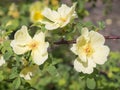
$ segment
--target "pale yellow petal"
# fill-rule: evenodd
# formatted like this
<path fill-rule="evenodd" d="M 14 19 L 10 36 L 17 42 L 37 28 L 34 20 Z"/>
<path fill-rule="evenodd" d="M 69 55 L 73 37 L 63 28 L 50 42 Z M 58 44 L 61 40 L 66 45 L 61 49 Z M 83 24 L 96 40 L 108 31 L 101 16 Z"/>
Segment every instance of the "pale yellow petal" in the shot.
<path fill-rule="evenodd" d="M 101 64 L 103 64 L 107 61 L 107 57 L 110 51 L 110 49 L 106 46 L 100 46 L 95 49 L 96 50 L 94 54 L 93 55 L 93 59 L 95 63 L 103 65 Z"/>
<path fill-rule="evenodd" d="M 31 56 L 32 54 L 33 61 L 35 64 L 40 65 L 42 64 L 47 60 L 48 56 L 47 49 L 49 45 L 49 43 L 45 43 L 44 45 L 38 46 L 40 47 L 36 50 L 32 51 Z"/>
<path fill-rule="evenodd" d="M 33 41 L 34 40 L 41 42 L 44 42 L 45 40 L 45 34 L 42 32 L 41 32 L 37 34 L 33 37 Z"/>
<path fill-rule="evenodd" d="M 70 17 L 74 14 L 76 3 L 74 3 L 72 7 L 68 7 L 68 6 L 64 4 L 63 3 L 59 9 L 58 7 L 58 13 L 59 13 L 61 17 L 67 17 L 65 18 Z"/>
<path fill-rule="evenodd" d="M 31 80 L 32 72 L 27 72 L 27 74 L 25 75 L 21 73 L 20 76 L 21 77 L 22 77 L 26 80 Z"/>
<path fill-rule="evenodd" d="M 45 26 L 46 29 L 51 30 L 57 29 L 60 25 L 56 23 L 47 23 Z"/>
<path fill-rule="evenodd" d="M 93 68 L 96 66 L 94 62 L 91 61 L 93 60 L 87 60 L 89 61 L 85 63 L 81 62 L 78 58 L 76 59 L 75 59 L 74 63 L 74 67 L 76 71 L 81 72 L 88 74 L 91 74 L 93 72 Z"/>
<path fill-rule="evenodd" d="M 22 26 L 22 28 L 16 32 L 14 37 L 15 39 L 11 41 L 11 44 L 10 45 L 12 46 L 13 50 L 16 54 L 23 54 L 29 50 L 30 50 L 28 46 L 27 46 L 29 42 L 31 42 L 32 39 L 28 33 L 27 28 L 26 26 Z"/>
<path fill-rule="evenodd" d="M 105 39 L 103 35 L 99 34 L 99 33 L 94 31 L 90 31 L 89 36 L 89 37 L 91 40 L 90 41 L 93 46 L 103 45 L 105 43 Z"/>
<path fill-rule="evenodd" d="M 86 52 L 85 54 L 82 50 L 81 52 L 79 51 L 78 55 L 81 60 L 81 61 L 85 62 L 89 61 L 87 59 Z"/>
<path fill-rule="evenodd" d="M 60 25 L 61 28 L 65 26 L 69 23 L 71 18 L 69 16 L 66 21 L 62 23 L 61 27 Z"/>
<path fill-rule="evenodd" d="M 60 8 L 58 8 L 58 12 L 62 18 L 63 17 L 64 17 L 66 14 L 67 16 L 70 11 L 70 7 L 66 6 L 68 5 L 62 4 Z"/>
<path fill-rule="evenodd" d="M 87 37 L 89 33 L 89 32 L 88 28 L 84 27 L 83 29 L 82 27 L 81 34 L 86 37 Z"/>
<path fill-rule="evenodd" d="M 56 22 L 57 18 L 59 18 L 60 17 L 58 13 L 57 12 L 52 10 L 49 8 L 45 8 L 42 13 L 46 18 L 54 22 Z"/>
<path fill-rule="evenodd" d="M 77 49 L 76 44 L 73 44 L 73 45 L 70 50 L 75 54 L 77 55 Z"/>
<path fill-rule="evenodd" d="M 70 9 L 68 15 L 67 13 L 67 17 L 73 18 L 77 16 L 75 11 L 76 5 L 78 3 L 74 3 L 72 7 Z"/>
<path fill-rule="evenodd" d="M 11 44 L 10 44 L 13 49 L 13 50 L 15 53 L 21 55 L 19 54 L 23 54 L 30 50 L 27 46 L 21 43 L 21 44 L 16 42 L 14 39 L 12 42 L 11 40 Z"/>
<path fill-rule="evenodd" d="M 22 26 L 22 28 L 16 32 L 14 37 L 16 42 L 19 43 L 25 44 L 29 42 L 31 39 L 31 38 L 27 30 L 27 27 L 26 26 Z"/>
<path fill-rule="evenodd" d="M 4 63 L 5 65 L 5 61 L 2 55 L 0 58 L 0 65 L 1 67 Z"/>

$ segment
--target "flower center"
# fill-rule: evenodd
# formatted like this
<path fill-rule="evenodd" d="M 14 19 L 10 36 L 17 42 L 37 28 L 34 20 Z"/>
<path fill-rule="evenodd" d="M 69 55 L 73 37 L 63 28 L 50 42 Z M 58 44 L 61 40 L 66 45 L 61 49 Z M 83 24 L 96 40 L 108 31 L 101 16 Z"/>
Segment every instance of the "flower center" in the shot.
<path fill-rule="evenodd" d="M 43 18 L 43 16 L 40 11 L 36 11 L 34 14 L 33 18 L 35 18 L 33 19 L 37 21 L 38 20 L 42 20 Z"/>
<path fill-rule="evenodd" d="M 89 44 L 84 47 L 84 51 L 89 58 L 94 52 L 94 49 L 92 48 L 90 44 Z"/>
<path fill-rule="evenodd" d="M 66 22 L 66 18 L 61 17 L 60 20 L 62 22 Z"/>
<path fill-rule="evenodd" d="M 35 41 L 33 41 L 29 44 L 29 48 L 32 50 L 34 50 L 38 48 L 39 44 L 39 42 Z"/>

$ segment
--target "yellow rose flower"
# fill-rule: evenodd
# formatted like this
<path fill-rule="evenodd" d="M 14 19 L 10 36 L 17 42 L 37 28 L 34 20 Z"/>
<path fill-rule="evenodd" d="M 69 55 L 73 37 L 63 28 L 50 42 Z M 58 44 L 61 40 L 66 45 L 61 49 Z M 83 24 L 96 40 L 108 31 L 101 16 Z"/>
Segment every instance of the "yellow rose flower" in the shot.
<path fill-rule="evenodd" d="M 14 3 L 12 3 L 9 8 L 9 10 L 8 15 L 12 16 L 14 18 L 19 18 L 19 13 L 17 7 L 18 6 Z"/>
<path fill-rule="evenodd" d="M 72 7 L 69 7 L 64 4 L 62 4 L 60 8 L 59 7 L 57 11 L 51 10 L 51 9 L 46 7 L 43 11 L 42 13 L 44 17 L 48 19 L 48 21 L 42 21 L 43 24 L 45 24 L 45 28 L 49 30 L 51 30 L 56 29 L 60 27 L 61 28 L 67 25 L 70 21 L 70 20 L 76 16 L 75 12 L 75 8 L 76 4 L 75 2 Z"/>
<path fill-rule="evenodd" d="M 35 23 L 38 22 L 42 21 L 44 17 L 42 14 L 42 11 L 44 7 L 44 4 L 41 2 L 38 1 L 34 3 L 30 6 L 30 17 L 31 21 Z"/>
<path fill-rule="evenodd" d="M 107 57 L 110 51 L 107 45 L 106 47 L 104 44 L 105 42 L 105 38 L 100 34 L 94 31 L 90 31 L 90 33 L 87 28 L 83 28 L 82 31 L 82 32 L 81 36 L 77 38 L 76 43 L 75 45 L 74 43 L 71 49 L 74 54 L 78 55 L 78 57 L 79 58 L 75 59 L 74 63 L 74 67 L 76 71 L 85 73 L 89 74 L 93 72 L 93 68 L 96 67 L 96 64 L 100 64 L 100 65 L 104 64 L 107 60 Z"/>
<path fill-rule="evenodd" d="M 33 62 L 37 64 L 37 65 L 41 65 L 42 64 L 47 60 L 48 56 L 47 49 L 49 45 L 49 43 L 47 42 L 45 42 L 45 36 L 43 32 L 41 32 L 37 34 L 36 33 L 32 39 L 27 30 L 27 27 L 26 26 L 22 26 L 22 28 L 15 33 L 14 40 L 11 41 L 11 45 L 13 49 L 14 52 L 19 55 L 22 54 L 26 53 L 27 51 L 31 51 L 31 55 L 33 59 Z"/>

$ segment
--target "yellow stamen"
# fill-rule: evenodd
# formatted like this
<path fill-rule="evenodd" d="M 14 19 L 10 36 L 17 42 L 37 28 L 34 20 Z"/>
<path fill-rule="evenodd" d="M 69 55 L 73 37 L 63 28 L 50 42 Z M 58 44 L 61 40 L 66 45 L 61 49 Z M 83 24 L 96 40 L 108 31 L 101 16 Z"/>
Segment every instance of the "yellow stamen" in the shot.
<path fill-rule="evenodd" d="M 40 11 L 36 11 L 34 14 L 33 18 L 36 22 L 38 20 L 42 20 L 43 18 L 43 16 Z"/>
<path fill-rule="evenodd" d="M 84 51 L 88 57 L 92 55 L 94 53 L 94 49 L 92 48 L 90 44 L 89 44 L 84 47 Z"/>
<path fill-rule="evenodd" d="M 66 22 L 66 18 L 62 18 L 61 16 L 60 20 L 63 22 Z"/>
<path fill-rule="evenodd" d="M 28 45 L 31 50 L 34 50 L 38 48 L 39 44 L 39 42 L 35 41 L 33 41 Z"/>

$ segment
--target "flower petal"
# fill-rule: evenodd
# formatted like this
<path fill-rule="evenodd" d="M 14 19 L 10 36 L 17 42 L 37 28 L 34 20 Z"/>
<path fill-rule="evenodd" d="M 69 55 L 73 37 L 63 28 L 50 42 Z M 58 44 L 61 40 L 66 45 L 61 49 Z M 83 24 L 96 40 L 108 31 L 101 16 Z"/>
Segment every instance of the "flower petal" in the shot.
<path fill-rule="evenodd" d="M 38 65 L 44 64 L 43 63 L 47 60 L 48 56 L 47 49 L 49 45 L 50 44 L 46 42 L 44 45 L 40 45 L 38 49 L 31 52 L 33 53 L 31 53 L 34 63 L 36 63 Z"/>
<path fill-rule="evenodd" d="M 75 54 L 77 55 L 77 51 L 76 44 L 73 44 L 73 45 L 70 50 Z"/>
<path fill-rule="evenodd" d="M 69 23 L 71 18 L 69 16 L 66 21 L 63 23 L 62 24 L 60 27 L 61 27 L 61 28 L 65 26 Z"/>
<path fill-rule="evenodd" d="M 88 30 L 89 32 L 88 28 L 84 27 L 83 29 L 82 27 L 81 34 L 84 36 L 88 36 L 89 33 Z"/>
<path fill-rule="evenodd" d="M 74 3 L 72 7 L 71 7 L 67 16 L 68 17 L 72 17 L 70 18 L 77 17 L 77 15 L 75 11 L 75 8 L 77 3 Z"/>
<path fill-rule="evenodd" d="M 70 11 L 70 7 L 66 6 L 68 5 L 62 4 L 60 8 L 58 8 L 58 12 L 62 18 L 63 17 L 64 17 L 66 14 L 67 16 Z"/>
<path fill-rule="evenodd" d="M 21 77 L 22 77 L 26 80 L 31 80 L 32 72 L 27 72 L 27 74 L 25 75 L 21 73 L 20 76 Z"/>
<path fill-rule="evenodd" d="M 28 43 L 31 39 L 31 38 L 27 30 L 27 27 L 26 26 L 22 26 L 22 28 L 16 32 L 14 38 L 15 38 L 15 42 L 24 44 Z"/>
<path fill-rule="evenodd" d="M 59 13 L 61 17 L 67 17 L 65 18 L 70 17 L 74 14 L 76 3 L 74 3 L 72 7 L 68 7 L 68 6 L 64 4 L 63 3 L 59 9 L 58 7 L 58 13 Z"/>
<path fill-rule="evenodd" d="M 16 32 L 14 37 L 16 38 L 10 42 L 12 43 L 10 45 L 12 46 L 13 50 L 16 54 L 23 54 L 29 50 L 31 49 L 26 45 L 30 42 L 31 42 L 32 39 L 28 33 L 27 28 L 26 26 L 22 26 L 22 28 Z"/>
<path fill-rule="evenodd" d="M 44 42 L 45 40 L 45 34 L 42 32 L 39 33 L 34 35 L 36 36 L 33 37 L 33 40 L 40 41 L 40 42 Z"/>
<path fill-rule="evenodd" d="M 104 39 L 103 35 L 99 34 L 99 33 L 94 31 L 90 31 L 89 36 L 91 40 L 90 41 L 93 46 L 103 45 L 105 42 L 105 37 Z"/>
<path fill-rule="evenodd" d="M 12 43 L 10 45 L 12 46 L 13 50 L 15 53 L 21 55 L 19 54 L 23 54 L 31 49 L 28 48 L 28 46 L 26 46 L 23 44 L 18 43 L 14 40 L 10 42 Z"/>
<path fill-rule="evenodd" d="M 93 56 L 93 59 L 95 63 L 103 65 L 101 64 L 103 64 L 107 61 L 107 57 L 110 51 L 110 49 L 106 46 L 100 46 L 102 47 L 97 47 L 95 52 Z M 101 51 L 102 51 L 102 52 L 101 53 Z"/>
<path fill-rule="evenodd" d="M 42 13 L 46 18 L 54 22 L 56 22 L 56 19 L 60 17 L 58 13 L 55 11 L 53 11 L 49 8 L 45 8 Z"/>
<path fill-rule="evenodd" d="M 52 23 L 48 22 L 47 24 L 46 22 L 45 28 L 49 30 L 57 29 L 60 25 L 56 23 Z"/>
<path fill-rule="evenodd" d="M 97 65 L 93 62 L 91 61 L 93 60 L 87 60 L 89 61 L 85 63 L 81 62 L 81 59 L 80 61 L 78 57 L 77 59 L 75 59 L 74 63 L 74 67 L 76 71 L 85 73 L 90 74 L 93 72 L 93 68 Z"/>
<path fill-rule="evenodd" d="M 2 55 L 0 58 L 0 65 L 1 67 L 4 63 L 5 65 L 5 61 Z"/>

